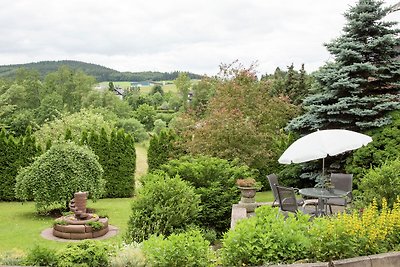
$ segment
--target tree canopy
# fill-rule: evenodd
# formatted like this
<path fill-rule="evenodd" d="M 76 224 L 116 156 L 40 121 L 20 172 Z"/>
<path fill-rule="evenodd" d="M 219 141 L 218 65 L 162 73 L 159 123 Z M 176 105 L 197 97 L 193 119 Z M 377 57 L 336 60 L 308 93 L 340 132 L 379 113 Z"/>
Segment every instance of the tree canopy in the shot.
<path fill-rule="evenodd" d="M 391 120 L 389 112 L 400 108 L 399 90 L 400 86 L 400 62 L 397 58 L 400 54 L 398 48 L 400 41 L 398 34 L 400 30 L 395 28 L 396 22 L 390 22 L 383 20 L 391 10 L 382 6 L 383 2 L 374 0 L 360 0 L 356 6 L 352 7 L 344 14 L 347 22 L 340 37 L 325 45 L 330 53 L 334 56 L 335 60 L 326 64 L 315 73 L 316 83 L 314 90 L 304 101 L 305 114 L 292 120 L 287 129 L 306 133 L 317 129 L 340 128 L 356 130 L 360 131 L 389 124 Z"/>

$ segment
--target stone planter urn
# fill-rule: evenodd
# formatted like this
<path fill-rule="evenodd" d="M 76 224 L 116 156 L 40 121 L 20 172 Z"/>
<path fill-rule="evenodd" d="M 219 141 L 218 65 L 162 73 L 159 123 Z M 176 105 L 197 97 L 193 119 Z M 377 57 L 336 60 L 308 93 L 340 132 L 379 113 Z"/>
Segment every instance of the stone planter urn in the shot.
<path fill-rule="evenodd" d="M 254 178 L 246 178 L 244 179 L 237 179 L 236 183 L 241 193 L 241 199 L 239 203 L 239 205 L 243 206 L 247 210 L 248 214 L 249 212 L 253 212 L 257 206 L 255 201 L 255 197 L 256 193 L 260 188 Z"/>

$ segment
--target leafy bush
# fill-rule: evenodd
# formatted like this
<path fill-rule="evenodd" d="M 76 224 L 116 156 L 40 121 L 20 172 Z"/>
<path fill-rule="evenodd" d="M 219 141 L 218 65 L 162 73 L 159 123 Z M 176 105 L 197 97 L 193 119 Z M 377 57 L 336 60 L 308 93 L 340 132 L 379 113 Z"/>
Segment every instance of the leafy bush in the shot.
<path fill-rule="evenodd" d="M 278 210 L 268 206 L 263 206 L 255 210 L 257 215 L 248 219 L 239 221 L 234 228 L 225 234 L 223 240 L 223 246 L 220 252 L 222 263 L 226 266 L 236 266 L 253 265 L 255 266 L 274 263 L 291 263 L 297 260 L 306 258 L 310 247 L 310 242 L 306 235 L 309 225 L 309 215 L 298 214 L 297 218 L 291 215 L 285 220 L 283 215 Z"/>
<path fill-rule="evenodd" d="M 114 121 L 106 121 L 103 115 L 97 113 L 96 111 L 88 109 L 82 109 L 81 111 L 76 113 L 63 115 L 62 118 L 49 122 L 43 125 L 39 130 L 34 133 L 34 135 L 43 148 L 45 146 L 47 141 L 50 140 L 53 142 L 57 140 L 63 140 L 67 129 L 71 130 L 72 139 L 77 140 L 81 137 L 81 133 L 84 131 L 88 132 L 93 131 L 100 132 L 103 127 L 107 133 L 110 134 L 112 130 L 114 125 Z"/>
<path fill-rule="evenodd" d="M 188 231 L 188 232 L 177 234 L 173 234 L 166 238 L 162 235 L 158 236 L 153 236 L 143 242 L 143 250 L 151 266 L 160 267 L 169 267 L 194 266 L 198 267 L 203 266 L 215 266 L 212 262 L 213 258 L 213 255 L 211 251 L 209 242 L 204 239 L 199 231 Z"/>
<path fill-rule="evenodd" d="M 24 200 L 33 198 L 36 203 L 36 207 L 38 211 L 44 211 L 52 205 L 62 205 L 62 207 L 67 207 L 67 203 L 72 199 L 75 192 L 82 191 L 88 191 L 91 198 L 95 200 L 101 196 L 104 186 L 104 180 L 101 179 L 103 170 L 92 151 L 85 147 L 81 147 L 73 143 L 68 142 L 63 144 L 54 145 L 46 152 L 35 160 L 33 164 L 23 169 L 18 173 L 16 185 L 16 194 L 17 198 Z"/>
<path fill-rule="evenodd" d="M 118 250 L 115 256 L 113 256 L 110 260 L 110 266 L 113 267 L 124 267 L 128 266 L 133 267 L 145 267 L 146 265 L 146 259 L 141 249 L 137 244 L 138 243 L 133 243 L 126 245 L 121 249 Z"/>
<path fill-rule="evenodd" d="M 387 200 L 389 207 L 392 207 L 397 198 L 400 194 L 400 159 L 396 159 L 396 160 L 388 162 L 384 164 L 378 168 L 370 169 L 366 174 L 359 185 L 359 190 L 356 196 L 358 206 L 365 206 L 372 202 L 375 198 L 380 204 L 383 198 Z"/>
<path fill-rule="evenodd" d="M 157 134 L 159 134 L 162 130 L 166 129 L 167 125 L 166 122 L 160 119 L 156 119 L 154 122 L 154 127 L 153 131 Z"/>
<path fill-rule="evenodd" d="M 392 209 L 388 208 L 386 200 L 382 200 L 380 211 L 376 201 L 362 211 L 354 210 L 350 213 L 340 213 L 334 216 L 315 218 L 310 222 L 308 215 L 298 213 L 295 218 L 292 214 L 285 220 L 278 210 L 265 205 L 256 210 L 256 216 L 238 222 L 234 229 L 225 234 L 221 251 L 221 259 L 224 266 L 263 265 L 274 263 L 289 263 L 297 261 L 307 262 L 328 261 L 386 252 L 397 249 L 400 245 L 400 196 L 393 205 Z"/>
<path fill-rule="evenodd" d="M 148 168 L 149 172 L 156 170 L 163 164 L 167 163 L 170 159 L 178 157 L 179 151 L 174 143 L 177 141 L 178 137 L 173 130 L 163 130 L 158 134 L 154 135 L 150 140 L 148 151 Z"/>
<path fill-rule="evenodd" d="M 66 248 L 61 250 L 57 254 L 59 259 L 58 264 L 59 267 L 73 267 L 77 266 L 88 267 L 104 267 L 108 266 L 109 254 L 113 253 L 108 245 L 98 241 L 90 240 L 86 240 L 81 242 L 72 244 L 68 244 Z"/>
<path fill-rule="evenodd" d="M 355 151 L 351 157 L 347 161 L 346 168 L 346 172 L 353 173 L 355 186 L 358 186 L 366 172 L 372 167 L 378 167 L 388 161 L 394 160 L 400 157 L 400 111 L 392 113 L 393 121 L 390 125 L 378 129 L 369 133 L 373 140 L 366 146 L 362 147 Z"/>
<path fill-rule="evenodd" d="M 240 166 L 235 162 L 229 162 L 226 160 L 210 157 L 203 156 L 195 157 L 184 156 L 177 160 L 172 160 L 160 168 L 171 176 L 179 175 L 184 180 L 188 181 L 196 188 L 195 192 L 201 196 L 201 211 L 199 215 L 199 220 L 202 226 L 208 228 L 214 228 L 217 232 L 221 233 L 227 230 L 230 225 L 231 206 L 239 201 L 240 195 L 235 182 L 237 178 L 248 177 L 254 176 L 254 172 L 246 166 Z"/>
<path fill-rule="evenodd" d="M 323 261 L 340 259 L 352 257 L 386 252 L 392 250 L 400 244 L 400 197 L 393 206 L 393 209 L 389 209 L 385 199 L 382 200 L 382 209 L 378 210 L 377 202 L 375 201 L 368 207 L 362 210 L 361 215 L 357 209 L 350 214 L 339 214 L 335 217 L 331 218 L 321 218 L 314 220 L 313 224 L 309 232 L 312 245 L 310 252 L 310 256 L 314 259 Z"/>
<path fill-rule="evenodd" d="M 133 118 L 129 118 L 127 119 L 119 119 L 116 123 L 116 127 L 124 129 L 125 132 L 131 134 L 134 138 L 135 142 L 141 142 L 148 139 L 148 135 L 144 127 L 137 119 Z"/>
<path fill-rule="evenodd" d="M 58 258 L 55 250 L 46 248 L 45 247 L 35 246 L 34 248 L 30 250 L 25 259 L 25 264 L 31 266 L 57 266 Z"/>
<path fill-rule="evenodd" d="M 139 189 L 137 197 L 133 200 L 132 207 L 132 212 L 128 224 L 128 230 L 125 239 L 129 242 L 135 241 L 139 243 L 153 234 L 162 234 L 167 236 L 176 231 L 184 229 L 196 220 L 199 209 L 200 197 L 195 193 L 193 188 L 186 181 L 182 181 L 178 176 L 171 178 L 165 174 L 160 173 L 158 174 L 149 174 L 142 178 L 144 180 L 142 188 Z"/>

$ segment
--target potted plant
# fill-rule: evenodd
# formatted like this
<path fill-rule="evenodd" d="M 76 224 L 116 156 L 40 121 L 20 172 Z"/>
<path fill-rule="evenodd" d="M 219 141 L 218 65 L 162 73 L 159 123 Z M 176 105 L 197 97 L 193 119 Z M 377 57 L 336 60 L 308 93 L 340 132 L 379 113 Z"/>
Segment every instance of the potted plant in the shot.
<path fill-rule="evenodd" d="M 257 191 L 261 188 L 261 184 L 258 182 L 253 178 L 241 178 L 243 179 L 238 179 L 237 178 L 236 183 L 241 192 L 241 196 L 245 198 L 254 198 L 256 191 Z"/>

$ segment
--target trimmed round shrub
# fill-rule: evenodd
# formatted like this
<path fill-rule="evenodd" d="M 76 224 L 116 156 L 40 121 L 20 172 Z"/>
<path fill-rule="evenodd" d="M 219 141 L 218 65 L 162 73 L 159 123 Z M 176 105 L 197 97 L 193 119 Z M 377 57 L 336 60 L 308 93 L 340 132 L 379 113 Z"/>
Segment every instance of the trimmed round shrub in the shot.
<path fill-rule="evenodd" d="M 58 255 L 58 267 L 74 267 L 78 266 L 87 267 L 108 267 L 109 255 L 110 254 L 114 253 L 108 245 L 98 241 L 90 240 L 86 240 L 81 242 L 72 244 L 68 244 L 66 248 L 59 251 L 57 255 Z"/>
<path fill-rule="evenodd" d="M 172 160 L 160 168 L 171 176 L 179 175 L 182 179 L 187 181 L 196 188 L 195 192 L 201 196 L 201 211 L 199 215 L 199 221 L 201 226 L 205 228 L 214 228 L 219 234 L 230 228 L 230 222 L 232 205 L 238 203 L 240 199 L 240 194 L 235 182 L 239 178 L 250 177 L 254 177 L 254 172 L 248 167 L 244 165 L 240 166 L 235 162 L 229 162 L 226 160 L 212 157 L 202 156 L 194 157 L 184 156 L 177 160 Z"/>
<path fill-rule="evenodd" d="M 166 238 L 162 235 L 158 236 L 154 236 L 143 242 L 143 252 L 144 250 L 148 262 L 151 266 L 168 267 L 179 267 L 184 266 L 191 267 L 212 266 L 213 254 L 210 248 L 210 243 L 204 239 L 199 231 L 189 231 L 178 234 L 173 234 Z"/>
<path fill-rule="evenodd" d="M 94 153 L 86 147 L 82 147 L 70 142 L 54 145 L 50 149 L 35 160 L 33 164 L 21 170 L 18 174 L 16 180 L 16 197 L 23 200 L 31 199 L 35 200 L 37 211 L 47 211 L 55 206 L 67 207 L 68 202 L 72 199 L 75 192 L 81 191 L 85 191 L 89 192 L 89 197 L 95 200 L 101 196 L 104 189 L 104 181 L 102 178 L 103 170 Z"/>
<path fill-rule="evenodd" d="M 132 210 L 128 224 L 128 230 L 125 238 L 128 243 L 134 241 L 141 242 L 153 234 L 162 234 L 167 236 L 176 231 L 181 231 L 185 229 L 196 220 L 199 210 L 200 197 L 195 193 L 193 188 L 185 181 L 181 180 L 178 176 L 172 178 L 162 173 L 156 174 L 149 174 L 143 177 L 143 185 L 138 192 L 137 196 L 133 201 L 132 206 Z"/>

